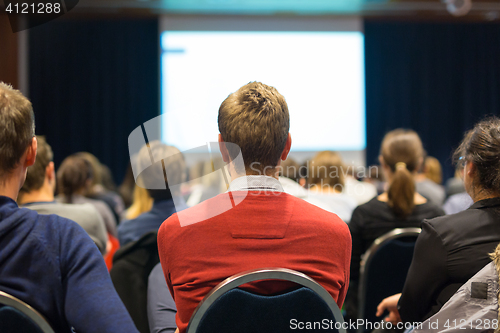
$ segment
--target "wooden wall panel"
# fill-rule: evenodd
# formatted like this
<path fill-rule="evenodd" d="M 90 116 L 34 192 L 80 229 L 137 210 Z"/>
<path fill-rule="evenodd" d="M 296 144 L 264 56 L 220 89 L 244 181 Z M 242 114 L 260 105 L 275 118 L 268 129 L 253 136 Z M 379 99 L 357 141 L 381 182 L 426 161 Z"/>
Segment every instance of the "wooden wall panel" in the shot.
<path fill-rule="evenodd" d="M 10 26 L 9 20 L 5 12 L 0 12 L 0 81 L 2 81 L 11 84 L 14 88 L 19 89 L 18 66 L 19 59 L 18 48 L 18 34 L 13 33 Z"/>

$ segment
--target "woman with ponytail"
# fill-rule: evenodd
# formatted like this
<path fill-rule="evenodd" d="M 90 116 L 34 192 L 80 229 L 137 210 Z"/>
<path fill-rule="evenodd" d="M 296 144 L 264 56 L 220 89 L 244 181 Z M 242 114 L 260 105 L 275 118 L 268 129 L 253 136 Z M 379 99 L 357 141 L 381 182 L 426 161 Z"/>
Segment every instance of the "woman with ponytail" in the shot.
<path fill-rule="evenodd" d="M 422 220 L 444 215 L 443 210 L 428 201 L 422 196 L 416 192 L 416 187 L 414 178 L 423 160 L 423 148 L 422 143 L 417 133 L 410 130 L 396 129 L 386 134 L 382 142 L 379 159 L 383 173 L 388 185 L 386 191 L 365 204 L 358 206 L 354 211 L 349 226 L 352 238 L 352 251 L 350 275 L 350 285 L 346 300 L 347 318 L 356 319 L 357 309 L 358 282 L 361 257 L 377 238 L 396 228 L 415 227 L 420 227 Z"/>
<path fill-rule="evenodd" d="M 421 322 L 437 313 L 457 290 L 481 269 L 491 261 L 489 256 L 500 242 L 500 118 L 493 117 L 482 121 L 466 134 L 461 144 L 455 153 L 455 160 L 463 170 L 464 185 L 474 204 L 466 210 L 458 213 L 424 221 L 421 226 L 422 230 L 416 243 L 413 258 L 402 293 L 385 299 L 378 307 L 377 315 L 382 315 L 386 309 L 390 311 L 387 321 Z M 477 304 L 486 299 L 486 294 L 482 295 L 477 290 L 487 290 L 472 288 L 467 303 Z M 453 327 L 470 318 L 458 318 L 449 331 L 454 331 Z M 490 286 L 488 286 L 488 298 L 490 298 Z M 496 291 L 492 289 L 492 295 L 497 296 Z M 460 328 L 468 330 L 469 326 Z M 478 332 L 480 326 L 476 326 Z"/>

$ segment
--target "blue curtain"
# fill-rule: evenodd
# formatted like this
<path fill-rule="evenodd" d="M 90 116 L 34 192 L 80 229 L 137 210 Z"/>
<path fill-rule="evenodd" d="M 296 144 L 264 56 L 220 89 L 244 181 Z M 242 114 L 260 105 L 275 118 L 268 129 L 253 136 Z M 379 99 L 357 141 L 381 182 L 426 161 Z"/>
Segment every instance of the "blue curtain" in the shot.
<path fill-rule="evenodd" d="M 96 155 L 102 162 L 110 167 L 117 182 L 121 182 L 128 162 L 128 135 L 136 127 L 159 114 L 159 40 L 157 19 L 119 19 L 115 18 L 91 19 L 59 19 L 29 30 L 29 76 L 30 96 L 34 109 L 36 121 L 36 134 L 46 135 L 48 143 L 53 147 L 56 169 L 67 155 L 80 151 L 88 151 Z"/>
<path fill-rule="evenodd" d="M 500 111 L 500 23 L 433 23 L 411 22 L 388 22 L 366 20 L 365 25 L 366 92 L 367 144 L 367 164 L 376 164 L 382 138 L 387 131 L 400 127 L 415 129 L 420 135 L 428 154 L 439 159 L 443 166 L 445 179 L 453 175 L 454 168 L 451 164 L 451 154 L 461 141 L 464 131 L 471 128 L 480 119 L 487 115 L 498 115 Z"/>

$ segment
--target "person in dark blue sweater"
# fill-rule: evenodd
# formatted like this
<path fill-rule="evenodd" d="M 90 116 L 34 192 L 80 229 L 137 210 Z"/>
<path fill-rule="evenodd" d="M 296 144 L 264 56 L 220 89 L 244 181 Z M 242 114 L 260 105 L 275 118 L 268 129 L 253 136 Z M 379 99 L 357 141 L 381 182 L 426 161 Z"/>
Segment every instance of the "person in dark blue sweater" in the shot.
<path fill-rule="evenodd" d="M 70 220 L 54 215 L 42 215 L 26 208 L 19 208 L 15 201 L 26 177 L 27 168 L 35 163 L 37 143 L 34 133 L 34 116 L 31 104 L 21 93 L 0 82 L 0 284 L 0 289 L 28 303 L 45 317 L 56 333 L 70 333 L 73 328 L 77 333 L 96 332 L 136 333 L 138 332 L 113 286 L 104 262 L 97 247 L 81 226 Z"/>

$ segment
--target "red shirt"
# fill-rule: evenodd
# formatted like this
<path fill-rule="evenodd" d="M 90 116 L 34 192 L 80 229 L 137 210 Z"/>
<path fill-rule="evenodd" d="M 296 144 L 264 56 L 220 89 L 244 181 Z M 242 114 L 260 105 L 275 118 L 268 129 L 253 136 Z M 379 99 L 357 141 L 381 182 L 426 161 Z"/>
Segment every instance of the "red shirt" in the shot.
<path fill-rule="evenodd" d="M 185 332 L 191 316 L 196 307 L 208 292 L 225 279 L 235 274 L 248 270 L 260 268 L 279 267 L 297 270 L 307 275 L 323 286 L 332 296 L 341 308 L 348 288 L 351 251 L 351 237 L 347 225 L 336 215 L 323 210 L 302 200 L 282 192 L 243 192 L 237 191 L 222 194 L 172 216 L 165 221 L 159 229 L 158 238 L 159 255 L 167 283 L 177 307 L 176 323 L 181 333 Z M 287 287 L 283 283 L 275 284 L 256 283 L 244 289 L 263 294 L 274 293 Z M 240 203 L 222 214 L 203 220 L 204 216 L 213 212 L 215 208 L 227 205 L 228 196 Z M 187 220 L 202 221 L 192 224 L 186 222 Z"/>

